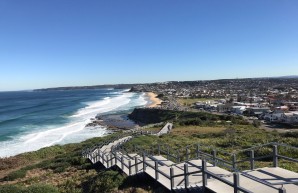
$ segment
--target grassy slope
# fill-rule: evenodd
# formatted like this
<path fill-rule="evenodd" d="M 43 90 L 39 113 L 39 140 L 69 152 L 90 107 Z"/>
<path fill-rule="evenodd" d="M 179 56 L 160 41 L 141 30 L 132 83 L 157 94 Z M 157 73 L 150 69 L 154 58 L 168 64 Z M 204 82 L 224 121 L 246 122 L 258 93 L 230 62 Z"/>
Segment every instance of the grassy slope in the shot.
<path fill-rule="evenodd" d="M 200 144 L 202 146 L 208 146 L 212 148 L 205 148 L 204 150 L 211 153 L 213 147 L 217 149 L 232 153 L 236 151 L 258 145 L 264 144 L 270 142 L 277 142 L 284 143 L 298 147 L 298 133 L 292 133 L 283 134 L 275 132 L 268 132 L 250 125 L 234 125 L 227 129 L 223 127 L 211 127 L 189 126 L 179 126 L 173 129 L 171 134 L 159 137 L 151 136 L 142 136 L 134 139 L 125 145 L 127 146 L 125 147 L 133 149 L 133 144 L 148 150 L 157 152 L 157 144 L 165 144 L 172 148 L 174 146 L 173 152 L 174 154 L 175 150 L 180 150 L 181 158 L 185 158 L 185 147 L 191 145 L 190 149 L 193 153 L 195 150 L 196 144 Z M 298 163 L 294 163 L 282 160 L 280 162 L 280 166 L 298 172 Z M 291 156 L 298 159 L 298 151 L 288 151 L 285 149 L 280 149 L 283 154 Z M 272 160 L 264 160 L 256 163 L 256 167 L 271 166 Z M 261 150 L 255 152 L 256 156 L 270 153 L 272 149 L 262 148 Z M 248 169 L 248 162 L 242 165 L 243 169 Z M 227 160 L 231 160 L 230 157 L 221 156 Z M 240 154 L 240 158 L 245 155 Z"/>

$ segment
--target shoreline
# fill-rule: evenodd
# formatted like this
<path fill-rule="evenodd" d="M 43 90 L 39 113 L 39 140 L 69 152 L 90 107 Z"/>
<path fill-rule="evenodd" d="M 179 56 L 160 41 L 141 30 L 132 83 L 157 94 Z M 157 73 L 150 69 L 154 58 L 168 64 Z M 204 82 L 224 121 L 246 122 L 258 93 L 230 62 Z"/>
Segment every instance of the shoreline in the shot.
<path fill-rule="evenodd" d="M 53 124 L 53 127 L 46 128 L 43 130 L 34 130 L 20 135 L 20 141 L 19 138 L 0 141 L 2 147 L 0 151 L 0 158 L 5 158 L 22 154 L 24 153 L 37 151 L 45 147 L 50 147 L 56 145 L 62 145 L 72 143 L 77 143 L 96 137 L 103 137 L 119 130 L 128 130 L 136 127 L 138 125 L 127 119 L 128 113 L 124 113 L 124 107 L 132 110 L 139 105 L 146 106 L 146 102 L 144 95 L 141 100 L 137 97 L 132 97 L 132 95 L 127 89 L 118 91 L 116 96 L 108 94 L 109 99 L 106 99 L 106 96 L 100 98 L 96 100 L 86 103 L 86 107 L 81 107 L 75 108 L 75 112 L 64 117 L 65 120 L 69 119 L 69 122 Z M 125 107 L 127 99 L 131 99 L 132 103 Z M 64 138 L 59 137 L 59 136 L 66 133 Z M 105 108 L 108 108 L 108 111 L 101 111 Z M 95 118 L 100 114 L 99 119 Z M 98 112 L 94 113 L 96 109 Z"/>
<path fill-rule="evenodd" d="M 127 130 L 138 127 L 139 125 L 133 121 L 128 118 L 128 114 L 121 112 L 122 113 L 116 112 L 118 113 L 111 113 L 101 115 L 97 114 L 97 115 L 89 119 L 90 123 L 84 124 L 82 131 L 86 131 L 86 129 L 91 130 L 95 130 L 99 128 L 105 130 L 105 131 L 102 135 L 98 136 L 94 136 L 90 138 L 87 138 L 83 140 L 76 141 L 70 143 L 80 143 L 89 139 L 95 138 L 98 137 L 104 137 L 118 131 L 125 130 Z M 161 104 L 161 100 L 155 97 L 158 95 L 152 92 L 145 92 L 145 99 L 149 102 L 146 104 L 144 104 L 144 107 L 155 107 Z M 5 158 L 12 157 L 20 155 L 24 153 L 33 152 L 37 151 L 45 147 L 51 147 L 57 144 L 52 144 L 46 146 L 35 149 L 29 150 L 30 151 L 19 152 L 11 154 L 7 154 L 2 156 L 0 156 L 0 158 Z M 61 143 L 61 145 L 70 144 L 68 143 Z"/>
<path fill-rule="evenodd" d="M 152 92 L 146 92 L 146 96 L 150 99 L 148 100 L 152 103 L 147 104 L 146 106 L 150 108 L 155 107 L 157 107 L 161 105 L 162 101 L 161 99 L 157 98 L 158 95 Z"/>

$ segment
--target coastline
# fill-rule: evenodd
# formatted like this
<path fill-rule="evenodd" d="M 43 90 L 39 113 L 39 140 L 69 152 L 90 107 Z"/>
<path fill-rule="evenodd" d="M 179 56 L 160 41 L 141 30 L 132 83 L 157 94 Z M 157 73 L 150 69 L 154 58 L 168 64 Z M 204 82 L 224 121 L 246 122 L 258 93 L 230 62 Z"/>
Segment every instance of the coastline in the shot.
<path fill-rule="evenodd" d="M 148 100 L 152 103 L 150 103 L 146 106 L 150 108 L 154 107 L 157 107 L 161 105 L 162 101 L 161 99 L 157 98 L 158 95 L 152 92 L 146 92 L 146 96 L 150 99 Z"/>
<path fill-rule="evenodd" d="M 29 127 L 28 132 L 9 140 L 4 140 L 0 141 L 1 148 L 0 149 L 0 158 L 10 157 L 13 156 L 28 152 L 36 151 L 42 148 L 52 146 L 58 144 L 78 143 L 95 137 L 99 137 L 108 135 L 118 130 L 128 130 L 137 126 L 132 121 L 128 120 L 126 111 L 133 110 L 135 107 L 144 106 L 148 103 L 145 96 L 141 93 L 135 94 L 127 92 L 129 90 L 111 91 L 102 91 L 92 90 L 91 93 L 92 93 L 99 98 L 94 98 L 90 97 L 86 102 L 82 99 L 85 106 L 81 107 L 80 105 L 76 106 L 77 102 L 69 103 L 70 110 L 66 109 L 65 112 L 67 115 L 63 116 L 62 120 L 68 120 L 60 123 L 59 121 L 55 122 L 47 128 L 47 124 L 41 125 L 38 126 L 45 129 L 34 130 Z M 55 93 L 57 96 L 63 95 L 63 91 Z M 50 115 L 52 115 L 54 121 L 55 111 Z M 48 108 L 52 108 L 52 104 L 48 104 Z M 58 105 L 60 100 L 56 99 Z M 82 98 L 86 96 L 83 94 Z M 95 118 L 98 116 L 99 119 Z"/>

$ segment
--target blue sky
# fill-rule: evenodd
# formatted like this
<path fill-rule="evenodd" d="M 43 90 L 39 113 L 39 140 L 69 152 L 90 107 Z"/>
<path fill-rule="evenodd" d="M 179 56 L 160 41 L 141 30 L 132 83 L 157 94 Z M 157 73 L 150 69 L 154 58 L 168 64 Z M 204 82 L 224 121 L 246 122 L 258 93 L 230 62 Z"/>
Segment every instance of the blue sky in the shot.
<path fill-rule="evenodd" d="M 209 79 L 298 75 L 298 0 L 292 0 L 147 0 L 91 0 L 87 1 L 77 0 L 0 0 L 0 90 L 16 90 L 62 86 L 89 85 L 123 83 L 138 83 L 177 80 L 204 80 Z"/>

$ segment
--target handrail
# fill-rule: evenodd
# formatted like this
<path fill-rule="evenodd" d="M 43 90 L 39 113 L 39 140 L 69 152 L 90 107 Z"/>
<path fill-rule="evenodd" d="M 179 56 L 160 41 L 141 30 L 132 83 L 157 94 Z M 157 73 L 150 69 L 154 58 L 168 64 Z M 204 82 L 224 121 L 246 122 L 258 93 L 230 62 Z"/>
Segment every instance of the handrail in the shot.
<path fill-rule="evenodd" d="M 273 184 L 261 179 L 259 179 L 249 174 L 245 173 L 242 172 L 241 175 L 242 175 L 253 180 L 265 185 L 266 185 L 277 190 L 278 190 L 278 188 L 272 185 L 275 185 Z"/>
<path fill-rule="evenodd" d="M 238 154 L 244 152 L 245 152 L 259 148 L 271 145 L 275 145 L 275 142 L 271 142 L 269 143 L 263 144 L 255 146 L 249 148 L 236 151 L 233 153 Z"/>
<path fill-rule="evenodd" d="M 234 176 L 234 183 L 227 180 L 221 175 L 212 173 L 213 172 L 207 170 L 205 162 L 205 170 L 202 165 L 201 167 L 186 161 L 185 169 L 178 167 L 185 173 L 173 175 L 171 170 L 169 175 L 159 169 L 158 165 L 161 165 L 157 160 L 151 160 L 156 164 L 153 165 L 140 157 L 137 157 L 139 153 L 147 155 L 155 155 L 154 151 L 157 151 L 153 148 L 149 150 L 136 146 L 132 150 L 125 147 L 122 145 L 133 138 L 127 138 L 117 142 L 116 141 L 128 135 L 119 135 L 116 137 L 96 145 L 92 148 L 89 148 L 81 153 L 90 159 L 101 160 L 109 167 L 113 165 L 113 160 L 121 162 L 122 167 L 126 167 L 129 171 L 130 176 L 132 173 L 132 168 L 136 167 L 135 173 L 139 173 L 137 169 L 139 164 L 143 164 L 151 168 L 155 171 L 156 179 L 158 179 L 158 174 L 161 174 L 172 182 L 174 178 L 184 176 L 185 180 L 185 187 L 188 187 L 187 176 L 199 173 L 206 174 L 234 188 L 234 190 L 241 191 L 245 193 L 252 193 L 252 192 L 240 186 L 235 182 L 235 178 L 239 178 Z M 240 171 L 235 165 L 245 162 L 258 160 L 273 157 L 274 163 L 277 166 L 277 159 L 280 158 L 291 161 L 298 162 L 298 159 L 294 158 L 290 158 L 286 156 L 278 154 L 277 147 L 279 146 L 296 150 L 298 150 L 298 148 L 284 144 L 273 142 L 270 143 L 267 143 L 231 153 L 208 146 L 203 147 L 208 149 L 212 148 L 212 153 L 206 153 L 209 151 L 200 149 L 197 143 L 197 149 L 193 152 L 193 145 L 189 145 L 184 148 L 186 158 L 190 158 L 194 154 L 197 159 L 199 158 L 210 161 L 214 165 L 220 165 L 230 169 L 230 170 L 250 179 L 257 182 L 277 190 L 281 190 L 273 185 L 280 185 L 298 183 L 298 181 L 294 181 L 271 183 Z M 273 146 L 273 153 L 266 155 L 237 160 L 235 155 L 242 153 L 255 150 L 267 146 Z M 166 154 L 168 159 L 170 157 L 174 158 L 180 162 L 181 155 L 179 149 L 172 148 L 168 145 L 162 144 L 157 144 L 158 146 L 157 150 L 158 154 Z M 116 142 L 116 144 L 111 146 L 111 152 L 106 152 L 101 150 L 103 146 Z M 216 153 L 221 153 L 222 156 L 227 155 L 231 155 L 232 160 L 228 161 L 216 155 Z M 187 170 L 189 164 L 199 169 L 191 172 Z M 132 156 L 127 152 L 135 151 L 136 155 Z M 114 154 L 118 151 L 124 153 L 120 156 Z M 141 133 L 134 133 L 133 136 L 136 136 Z M 171 165 L 177 167 L 178 163 L 176 163 Z M 128 165 L 124 160 L 128 161 Z M 134 164 L 130 163 L 134 160 Z"/>
<path fill-rule="evenodd" d="M 275 143 L 275 145 L 281 146 L 293 149 L 298 150 L 298 147 L 292 146 L 282 143 Z M 273 143 L 274 143 L 274 142 L 273 141 Z"/>
<path fill-rule="evenodd" d="M 232 187 L 236 187 L 233 185 L 235 184 L 231 182 L 219 176 L 218 176 L 215 174 L 209 171 L 205 171 L 205 173 L 222 182 Z M 237 186 L 236 189 L 245 193 L 253 193 L 253 192 L 246 189 L 240 186 Z"/>

